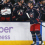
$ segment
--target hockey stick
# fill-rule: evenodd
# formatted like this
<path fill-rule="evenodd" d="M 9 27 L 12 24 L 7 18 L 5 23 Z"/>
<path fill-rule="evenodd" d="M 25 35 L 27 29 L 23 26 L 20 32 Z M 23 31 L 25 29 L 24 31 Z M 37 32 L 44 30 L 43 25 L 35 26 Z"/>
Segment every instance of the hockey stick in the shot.
<path fill-rule="evenodd" d="M 28 13 L 26 13 L 27 16 L 30 20 L 35 21 L 31 19 Z M 45 27 L 45 26 L 39 23 L 36 24 L 39 24 L 44 27 Z"/>
<path fill-rule="evenodd" d="M 44 25 L 40 24 L 41 26 L 45 27 Z M 39 23 L 38 22 L 38 24 L 39 24 Z"/>

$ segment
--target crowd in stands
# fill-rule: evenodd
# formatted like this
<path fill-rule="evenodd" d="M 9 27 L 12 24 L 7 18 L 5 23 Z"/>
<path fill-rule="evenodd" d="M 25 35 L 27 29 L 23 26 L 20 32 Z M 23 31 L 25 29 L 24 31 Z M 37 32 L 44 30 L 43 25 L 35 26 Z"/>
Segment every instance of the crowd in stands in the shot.
<path fill-rule="evenodd" d="M 30 19 L 28 17 L 21 20 L 20 19 L 18 21 L 18 17 L 19 18 L 23 15 L 26 16 L 24 15 L 27 10 L 30 10 L 30 6 L 29 3 L 33 3 L 34 7 L 32 8 L 35 8 L 38 12 L 40 15 L 40 17 L 39 17 L 41 21 L 45 21 L 45 0 L 40 2 L 35 3 L 33 0 L 32 2 L 32 0 L 26 3 L 25 4 L 24 0 L 22 0 L 16 3 L 13 4 L 9 1 L 11 0 L 4 0 L 0 2 L 0 21 L 16 21 L 14 22 L 19 21 L 30 21 Z"/>

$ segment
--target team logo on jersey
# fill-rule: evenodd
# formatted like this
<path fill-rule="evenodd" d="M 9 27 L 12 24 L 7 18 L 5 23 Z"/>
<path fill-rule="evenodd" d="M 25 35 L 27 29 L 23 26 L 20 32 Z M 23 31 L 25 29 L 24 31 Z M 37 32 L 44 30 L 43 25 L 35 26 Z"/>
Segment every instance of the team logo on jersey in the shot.
<path fill-rule="evenodd" d="M 17 11 L 18 15 L 23 15 L 24 10 L 23 12 L 23 10 L 19 10 Z"/>
<path fill-rule="evenodd" d="M 29 16 L 32 18 L 34 18 L 34 13 L 30 13 Z"/>

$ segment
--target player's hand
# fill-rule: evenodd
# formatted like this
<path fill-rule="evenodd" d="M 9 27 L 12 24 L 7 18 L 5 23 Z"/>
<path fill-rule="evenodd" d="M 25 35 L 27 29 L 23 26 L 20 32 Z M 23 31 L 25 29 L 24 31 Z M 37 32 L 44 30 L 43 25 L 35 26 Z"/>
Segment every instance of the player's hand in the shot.
<path fill-rule="evenodd" d="M 37 22 L 40 24 L 41 24 L 41 22 Z"/>
<path fill-rule="evenodd" d="M 16 8 L 13 8 L 13 12 L 15 9 Z"/>

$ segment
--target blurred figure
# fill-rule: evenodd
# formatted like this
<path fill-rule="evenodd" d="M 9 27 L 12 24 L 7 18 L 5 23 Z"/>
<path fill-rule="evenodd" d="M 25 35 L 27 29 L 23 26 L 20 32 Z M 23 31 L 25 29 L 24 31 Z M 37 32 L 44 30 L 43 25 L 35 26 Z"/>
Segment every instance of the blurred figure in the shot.
<path fill-rule="evenodd" d="M 29 1 L 34 3 L 35 5 L 35 0 L 29 0 Z"/>
<path fill-rule="evenodd" d="M 21 2 L 23 6 L 26 6 L 26 2 L 25 4 L 24 0 L 19 1 Z"/>
<path fill-rule="evenodd" d="M 3 5 L 1 11 L 1 21 L 12 21 L 12 13 L 13 11 L 12 8 L 13 10 L 12 5 L 10 1 L 11 0 L 3 0 Z"/>
<path fill-rule="evenodd" d="M 41 8 L 40 9 L 42 14 L 42 20 L 45 21 L 45 0 L 43 1 L 43 5 L 39 7 Z"/>
<path fill-rule="evenodd" d="M 0 1 L 0 22 L 1 20 L 1 13 L 2 5 L 2 1 Z"/>
<path fill-rule="evenodd" d="M 17 17 L 18 18 L 22 16 L 25 12 L 27 8 L 21 5 L 23 4 L 20 2 L 19 1 L 19 5 L 14 8 L 16 9 L 13 9 L 13 19 L 15 22 Z M 18 21 L 20 21 L 19 19 Z"/>
<path fill-rule="evenodd" d="M 19 2 L 15 3 L 14 4 L 13 6 L 14 8 L 19 5 Z"/>
<path fill-rule="evenodd" d="M 40 19 L 38 18 L 40 14 L 39 14 L 39 10 L 38 11 L 36 9 L 34 9 L 34 6 L 33 3 L 28 4 L 30 5 L 29 7 L 30 7 L 30 10 L 27 10 L 24 15 L 21 16 L 20 18 L 17 19 L 18 21 L 19 19 L 21 20 L 26 18 L 29 18 L 30 19 L 30 31 L 32 35 L 32 39 L 33 39 L 33 44 L 30 45 L 38 45 L 36 44 L 36 35 L 38 36 L 38 39 L 39 39 L 39 45 L 42 45 L 43 44 L 42 37 L 40 33 L 40 24 L 41 24 Z M 37 28 L 38 25 L 38 28 Z M 23 18 L 21 19 L 21 18 Z M 38 30 L 37 30 L 38 29 Z M 35 34 L 36 33 L 36 34 Z"/>
<path fill-rule="evenodd" d="M 32 6 L 32 2 L 28 2 L 28 6 L 27 9 L 30 9 L 30 3 Z"/>

